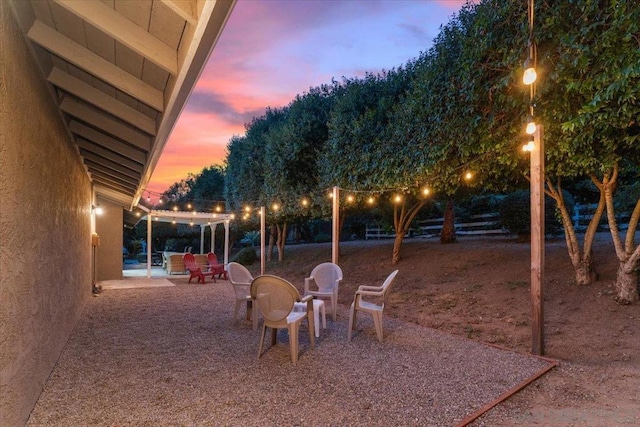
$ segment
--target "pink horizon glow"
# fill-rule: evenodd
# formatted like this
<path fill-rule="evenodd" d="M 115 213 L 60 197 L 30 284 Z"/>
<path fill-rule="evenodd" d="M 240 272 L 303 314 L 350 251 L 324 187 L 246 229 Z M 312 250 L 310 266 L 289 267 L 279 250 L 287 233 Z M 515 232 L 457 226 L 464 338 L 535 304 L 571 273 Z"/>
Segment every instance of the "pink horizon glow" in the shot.
<path fill-rule="evenodd" d="M 146 190 L 159 194 L 190 174 L 198 174 L 207 166 L 224 164 L 227 144 L 233 135 L 244 135 L 245 125 L 254 117 L 262 116 L 267 107 L 278 108 L 287 105 L 295 96 L 334 79 L 361 77 L 366 72 L 376 72 L 401 66 L 430 47 L 439 30 L 465 2 L 461 0 L 416 1 L 412 0 L 380 1 L 294 1 L 280 0 L 262 1 L 238 0 L 229 20 L 194 90 L 167 143 Z"/>

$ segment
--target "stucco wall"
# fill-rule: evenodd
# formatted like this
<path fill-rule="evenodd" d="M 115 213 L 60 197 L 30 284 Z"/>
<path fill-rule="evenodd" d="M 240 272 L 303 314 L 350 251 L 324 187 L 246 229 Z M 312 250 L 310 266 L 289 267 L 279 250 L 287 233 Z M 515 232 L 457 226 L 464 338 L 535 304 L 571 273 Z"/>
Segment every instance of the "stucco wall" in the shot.
<path fill-rule="evenodd" d="M 103 199 L 97 199 L 103 209 L 103 215 L 96 218 L 96 231 L 100 237 L 100 246 L 96 248 L 96 276 L 98 281 L 107 280 L 119 280 L 123 278 L 123 262 L 122 257 L 123 235 L 123 207 L 109 202 Z"/>
<path fill-rule="evenodd" d="M 26 44 L 8 4 L 0 0 L 0 246 L 0 426 L 19 426 L 25 423 L 86 302 L 91 296 L 91 229 L 90 212 L 91 186 L 79 157 L 71 143 L 50 94 Z"/>

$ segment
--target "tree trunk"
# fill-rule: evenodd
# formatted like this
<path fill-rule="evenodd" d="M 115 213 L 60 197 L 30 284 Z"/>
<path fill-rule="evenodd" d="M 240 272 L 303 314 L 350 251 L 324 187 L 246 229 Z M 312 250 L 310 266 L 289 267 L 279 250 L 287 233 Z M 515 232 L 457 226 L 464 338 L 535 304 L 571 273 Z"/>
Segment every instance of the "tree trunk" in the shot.
<path fill-rule="evenodd" d="M 633 237 L 625 239 L 624 244 L 622 241 L 615 216 L 615 209 L 613 199 L 613 195 L 617 186 L 617 179 L 619 171 L 617 163 L 611 171 L 605 174 L 602 183 L 602 189 L 604 190 L 607 213 L 607 219 L 617 258 L 620 262 L 617 276 L 614 285 L 617 292 L 616 299 L 620 304 L 629 304 L 637 302 L 639 298 L 638 283 L 638 279 L 640 263 L 640 244 L 634 248 Z M 631 219 L 627 233 L 635 233 L 640 213 L 640 200 L 638 200 Z"/>
<path fill-rule="evenodd" d="M 394 242 L 392 257 L 392 264 L 397 264 L 401 258 L 401 249 L 403 240 L 405 235 L 408 231 L 411 224 L 416 215 L 425 204 L 427 200 L 420 200 L 408 209 L 406 207 L 406 200 L 403 200 L 398 211 L 398 205 L 394 205 L 394 226 L 396 234 Z"/>
<path fill-rule="evenodd" d="M 626 262 L 620 262 L 615 283 L 615 288 L 617 293 L 616 300 L 621 304 L 631 304 L 637 302 L 639 299 L 639 274 L 638 269 L 631 267 L 629 261 Z"/>
<path fill-rule="evenodd" d="M 286 222 L 281 226 L 277 224 L 277 239 L 276 244 L 278 252 L 278 262 L 282 262 L 284 258 L 284 252 L 286 240 L 287 232 L 287 226 Z"/>
<path fill-rule="evenodd" d="M 451 198 L 447 203 L 446 209 L 444 213 L 443 223 L 443 227 L 441 231 L 440 241 L 444 244 L 453 243 L 456 241 L 455 226 L 455 220 L 454 203 Z"/>
<path fill-rule="evenodd" d="M 581 250 L 575 230 L 563 196 L 560 179 L 555 186 L 550 180 L 547 180 L 547 188 L 544 192 L 554 199 L 556 203 L 561 215 L 568 253 L 574 269 L 575 282 L 579 285 L 588 285 L 599 279 L 593 258 L 593 253 L 592 248 L 596 231 L 605 207 L 605 199 L 603 190 L 600 193 L 600 198 L 597 209 L 592 217 L 585 233 L 582 251 Z M 597 187 L 600 188 L 600 182 L 593 176 L 592 180 Z"/>
<path fill-rule="evenodd" d="M 275 242 L 275 238 L 277 233 L 276 230 L 277 230 L 276 226 L 272 224 L 270 227 L 268 246 L 266 257 L 267 261 L 271 261 Z"/>

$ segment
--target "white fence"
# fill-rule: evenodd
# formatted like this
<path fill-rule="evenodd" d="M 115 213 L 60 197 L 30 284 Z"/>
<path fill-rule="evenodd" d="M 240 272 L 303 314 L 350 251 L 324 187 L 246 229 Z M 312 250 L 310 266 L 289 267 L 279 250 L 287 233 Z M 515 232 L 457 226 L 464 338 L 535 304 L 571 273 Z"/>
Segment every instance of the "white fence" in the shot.
<path fill-rule="evenodd" d="M 456 235 L 505 235 L 510 233 L 500 226 L 499 213 L 498 212 L 471 216 L 468 221 L 461 223 L 455 222 Z M 437 218 L 417 222 L 417 226 L 411 229 L 404 237 L 414 236 L 427 237 L 439 235 L 442 229 L 443 223 L 443 218 Z M 587 227 L 597 207 L 597 204 L 591 204 L 583 205 L 577 204 L 574 206 L 572 218 L 574 229 L 577 231 L 584 231 Z M 366 229 L 365 238 L 369 239 L 392 238 L 396 236 L 394 230 L 385 230 L 379 226 L 373 226 L 367 225 Z M 629 213 L 622 213 L 616 216 L 619 230 L 624 230 L 628 229 Z M 599 227 L 604 230 L 609 230 L 605 212 L 600 223 Z"/>
<path fill-rule="evenodd" d="M 510 234 L 499 225 L 499 213 L 488 213 L 490 214 L 472 215 L 469 220 L 463 223 L 455 223 L 456 235 L 489 235 Z M 443 226 L 443 218 L 417 221 L 417 226 L 404 236 L 407 237 L 413 235 L 421 237 L 427 237 L 439 235 Z M 369 239 L 392 238 L 396 236 L 393 230 L 384 230 L 378 226 L 368 226 L 366 228 L 365 238 Z"/>

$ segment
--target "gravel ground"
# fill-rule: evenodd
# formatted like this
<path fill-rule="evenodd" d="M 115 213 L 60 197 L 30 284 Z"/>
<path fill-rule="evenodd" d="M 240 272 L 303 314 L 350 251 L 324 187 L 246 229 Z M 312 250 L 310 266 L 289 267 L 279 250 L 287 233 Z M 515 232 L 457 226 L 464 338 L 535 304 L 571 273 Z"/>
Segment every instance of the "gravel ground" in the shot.
<path fill-rule="evenodd" d="M 327 326 L 311 350 L 305 324 L 300 334 L 300 354 L 297 366 L 290 364 L 287 331 L 280 331 L 275 348 L 268 345 L 261 358 L 256 358 L 260 331 L 253 331 L 249 321 L 232 321 L 233 293 L 227 282 L 220 280 L 217 284 L 189 285 L 178 280 L 176 287 L 106 290 L 89 302 L 57 364 L 50 376 L 28 422 L 28 426 L 214 426 L 292 425 L 332 426 L 359 425 L 448 426 L 456 424 L 547 366 L 549 362 L 386 317 L 384 344 L 377 341 L 370 316 L 361 315 L 351 343 L 346 342 L 348 311 L 342 306 L 336 323 L 327 315 Z"/>

